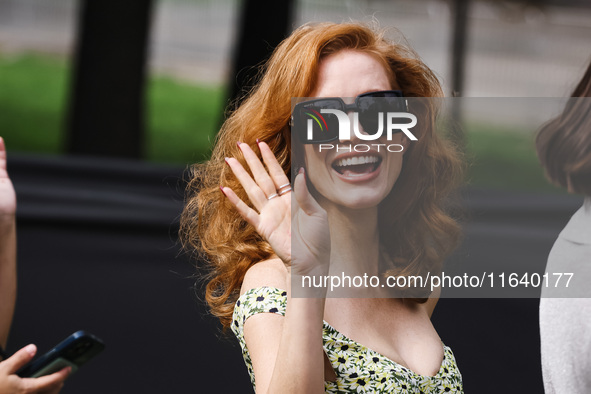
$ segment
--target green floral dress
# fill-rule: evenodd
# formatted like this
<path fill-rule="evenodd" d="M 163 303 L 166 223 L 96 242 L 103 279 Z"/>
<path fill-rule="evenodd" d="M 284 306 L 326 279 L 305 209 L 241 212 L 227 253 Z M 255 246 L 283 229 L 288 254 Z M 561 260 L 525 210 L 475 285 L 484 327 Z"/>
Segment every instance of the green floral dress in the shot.
<path fill-rule="evenodd" d="M 337 377 L 335 382 L 325 381 L 325 393 L 414 393 L 418 394 L 439 393 L 463 393 L 462 378 L 451 349 L 444 345 L 444 357 L 439 372 L 434 376 L 428 376 L 420 375 L 374 351 L 346 337 L 324 321 L 323 330 L 323 347 L 333 367 Z M 235 305 L 233 316 L 232 330 L 240 342 L 243 356 L 254 388 L 255 380 L 250 357 L 243 335 L 243 324 L 249 317 L 259 313 L 274 313 L 284 316 L 286 308 L 287 298 L 286 291 L 270 287 L 262 287 L 249 290 L 238 299 Z"/>

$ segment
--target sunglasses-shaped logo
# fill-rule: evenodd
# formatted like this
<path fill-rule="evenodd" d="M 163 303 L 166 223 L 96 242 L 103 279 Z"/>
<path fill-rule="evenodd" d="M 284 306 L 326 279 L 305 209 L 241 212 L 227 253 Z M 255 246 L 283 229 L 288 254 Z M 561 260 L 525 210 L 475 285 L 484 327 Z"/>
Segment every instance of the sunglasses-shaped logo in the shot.
<path fill-rule="evenodd" d="M 394 133 L 402 132 L 411 140 L 418 140 L 409 129 L 417 124 L 416 116 L 407 112 L 407 104 L 400 91 L 381 91 L 367 93 L 356 97 L 354 104 L 347 104 L 340 98 L 324 98 L 301 102 L 295 105 L 292 117 L 292 123 L 293 129 L 303 143 L 310 144 L 318 144 L 338 140 L 351 140 L 351 129 L 357 138 L 364 141 L 374 141 L 382 137 L 385 131 L 387 140 L 391 140 Z M 351 128 L 351 121 L 347 113 L 353 110 L 353 128 Z"/>

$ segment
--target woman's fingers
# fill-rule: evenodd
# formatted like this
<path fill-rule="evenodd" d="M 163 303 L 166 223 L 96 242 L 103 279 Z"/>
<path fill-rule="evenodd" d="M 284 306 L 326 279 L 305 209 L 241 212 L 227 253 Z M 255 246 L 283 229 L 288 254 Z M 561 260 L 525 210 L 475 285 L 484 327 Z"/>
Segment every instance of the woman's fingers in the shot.
<path fill-rule="evenodd" d="M 303 167 L 301 167 L 295 179 L 294 184 L 294 191 L 296 200 L 299 207 L 303 212 L 310 216 L 324 212 L 323 208 L 322 208 L 310 193 L 307 187 L 305 176 L 305 171 Z"/>
<path fill-rule="evenodd" d="M 259 147 L 264 162 L 267 168 L 263 165 L 260 159 L 250 147 L 248 144 L 238 143 L 238 145 L 241 150 L 254 178 L 254 180 L 237 159 L 230 158 L 226 158 L 226 161 L 240 182 L 254 206 L 260 211 L 265 206 L 269 199 L 269 197 L 286 194 L 291 190 L 289 179 L 285 174 L 272 152 L 266 143 L 260 141 Z"/>
<path fill-rule="evenodd" d="M 7 375 L 13 374 L 28 363 L 32 359 L 36 353 L 37 349 L 35 345 L 31 344 L 22 348 L 10 357 L 3 361 L 0 365 L 2 365 L 2 368 L 6 368 Z"/>
<path fill-rule="evenodd" d="M 265 142 L 259 142 L 257 141 L 263 160 L 269 171 L 270 176 L 274 184 L 276 190 L 281 191 L 278 189 L 285 189 L 290 183 L 289 179 L 286 175 L 282 168 L 277 161 L 275 156 L 269 147 Z"/>
<path fill-rule="evenodd" d="M 259 217 L 258 213 L 251 208 L 240 199 L 230 188 L 226 187 L 219 187 L 222 192 L 234 206 L 240 215 L 250 224 L 257 230 L 259 223 Z"/>
<path fill-rule="evenodd" d="M 267 197 L 271 196 L 276 193 L 276 188 L 274 183 L 258 156 L 255 153 L 248 144 L 242 143 L 237 143 L 254 177 L 254 179 L 265 195 Z"/>
<path fill-rule="evenodd" d="M 246 192 L 250 200 L 257 209 L 261 208 L 267 200 L 267 197 L 264 192 L 251 177 L 248 173 L 236 159 L 232 158 L 226 158 L 225 161 L 230 167 L 232 171 L 236 177 L 239 181 Z"/>

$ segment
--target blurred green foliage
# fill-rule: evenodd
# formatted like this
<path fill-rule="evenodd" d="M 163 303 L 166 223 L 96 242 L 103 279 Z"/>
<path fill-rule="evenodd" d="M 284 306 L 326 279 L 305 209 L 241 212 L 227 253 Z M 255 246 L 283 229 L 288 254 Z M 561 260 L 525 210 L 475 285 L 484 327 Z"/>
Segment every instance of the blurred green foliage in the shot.
<path fill-rule="evenodd" d="M 68 68 L 64 60 L 40 55 L 26 55 L 15 57 L 0 57 L 0 134 L 5 138 L 9 150 L 58 154 L 62 152 L 63 128 L 68 88 Z M 184 165 L 206 159 L 223 112 L 224 88 L 192 85 L 166 77 L 154 77 L 149 80 L 147 103 L 147 140 L 145 154 L 146 160 Z M 473 186 L 520 190 L 561 191 L 546 181 L 535 154 L 532 135 L 516 130 L 500 130 L 480 125 L 468 125 L 466 137 L 466 155 L 469 162 L 468 181 Z"/>
<path fill-rule="evenodd" d="M 66 113 L 69 76 L 69 69 L 64 60 L 45 56 L 33 55 L 23 55 L 16 57 L 0 57 L 0 134 L 5 138 L 9 150 L 58 154 L 63 151 L 65 117 Z M 167 77 L 154 77 L 149 80 L 147 92 L 147 133 L 144 156 L 151 161 L 185 164 L 206 159 L 223 111 L 224 92 L 221 87 L 198 86 L 179 82 Z"/>
<path fill-rule="evenodd" d="M 553 186 L 546 180 L 543 169 L 540 165 L 535 152 L 535 136 L 522 130 L 493 129 L 484 125 L 467 125 L 466 142 L 466 157 L 469 164 L 467 183 L 474 185 L 499 189 L 524 190 L 534 190 L 563 193 L 563 189 Z"/>
<path fill-rule="evenodd" d="M 54 153 L 60 152 L 62 143 L 62 130 L 67 84 L 67 70 L 62 61 L 47 57 L 19 56 L 17 57 L 0 57 L 0 133 L 5 139 L 8 150 Z"/>
<path fill-rule="evenodd" d="M 146 157 L 152 161 L 187 164 L 206 160 L 209 156 L 211 147 L 221 122 L 224 109 L 224 90 L 220 87 L 214 87 L 198 86 L 184 83 L 165 77 L 157 77 L 150 80 L 148 91 L 148 117 L 147 121 L 148 137 L 146 149 Z"/>

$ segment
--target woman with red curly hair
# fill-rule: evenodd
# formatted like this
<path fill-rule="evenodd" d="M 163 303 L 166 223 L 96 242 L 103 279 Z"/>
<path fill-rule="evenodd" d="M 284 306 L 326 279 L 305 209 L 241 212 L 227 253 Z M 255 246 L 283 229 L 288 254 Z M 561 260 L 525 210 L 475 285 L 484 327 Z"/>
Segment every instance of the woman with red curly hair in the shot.
<path fill-rule="evenodd" d="M 400 276 L 439 274 L 443 260 L 456 247 L 460 236 L 459 226 L 444 210 L 444 201 L 460 179 L 461 162 L 454 148 L 435 133 L 436 99 L 409 100 L 420 125 L 412 129 L 414 139 L 405 133 L 393 133 L 389 142 L 401 149 L 394 153 L 372 147 L 368 152 L 356 153 L 350 148 L 360 136 L 331 138 L 332 150 L 318 151 L 318 145 L 292 143 L 292 97 L 308 97 L 303 105 L 323 103 L 315 98 L 330 98 L 348 112 L 353 104 L 357 109 L 382 99 L 442 97 L 441 85 L 430 69 L 407 46 L 387 41 L 382 34 L 358 23 L 303 25 L 275 49 L 258 84 L 222 126 L 209 162 L 195 166 L 181 223 L 181 237 L 186 248 L 196 251 L 209 263 L 210 273 L 205 300 L 226 329 L 230 327 L 240 342 L 252 383 L 258 393 L 415 392 L 462 392 L 462 379 L 451 350 L 442 343 L 430 321 L 439 293 L 420 287 L 405 287 L 394 297 L 379 296 L 358 298 L 337 298 L 324 287 L 308 289 L 307 298 L 294 296 L 291 286 L 305 277 L 325 277 L 338 267 L 349 275 Z"/>

